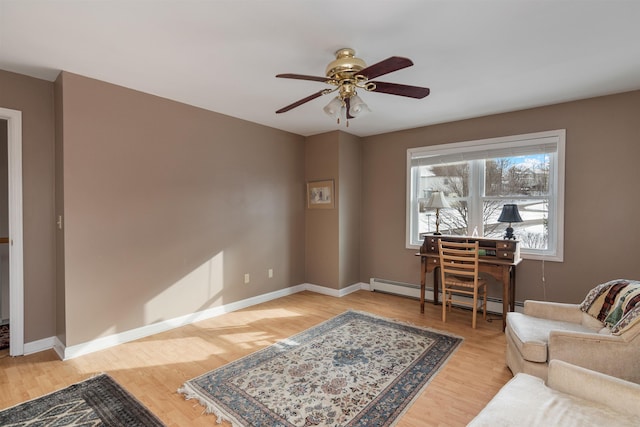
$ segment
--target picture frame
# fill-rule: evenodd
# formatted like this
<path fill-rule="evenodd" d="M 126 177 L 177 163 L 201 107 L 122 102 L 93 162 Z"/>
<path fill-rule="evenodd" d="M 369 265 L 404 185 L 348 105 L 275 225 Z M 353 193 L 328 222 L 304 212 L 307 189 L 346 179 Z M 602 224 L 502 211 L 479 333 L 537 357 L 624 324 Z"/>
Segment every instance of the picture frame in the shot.
<path fill-rule="evenodd" d="M 311 181 L 307 182 L 307 209 L 332 209 L 335 207 L 334 180 L 323 180 L 319 181 Z"/>

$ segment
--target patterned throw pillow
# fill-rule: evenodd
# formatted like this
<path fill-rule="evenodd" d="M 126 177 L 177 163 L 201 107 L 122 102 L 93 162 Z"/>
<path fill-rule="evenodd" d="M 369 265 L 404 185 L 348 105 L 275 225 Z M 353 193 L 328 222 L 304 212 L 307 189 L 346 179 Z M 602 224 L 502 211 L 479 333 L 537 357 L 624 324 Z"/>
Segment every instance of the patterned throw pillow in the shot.
<path fill-rule="evenodd" d="M 580 304 L 580 309 L 598 320 L 611 329 L 612 334 L 618 335 L 626 329 L 640 320 L 640 281 L 617 279 L 597 286 L 588 293 L 584 301 Z"/>

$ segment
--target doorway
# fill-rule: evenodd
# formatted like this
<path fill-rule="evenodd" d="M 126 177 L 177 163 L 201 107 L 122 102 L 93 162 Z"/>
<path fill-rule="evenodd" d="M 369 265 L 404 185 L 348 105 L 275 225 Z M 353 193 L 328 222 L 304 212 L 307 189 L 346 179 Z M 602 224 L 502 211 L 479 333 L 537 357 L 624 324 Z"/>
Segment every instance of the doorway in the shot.
<path fill-rule="evenodd" d="M 22 196 L 22 111 L 0 108 L 0 120 L 4 122 L 1 128 L 3 135 L 2 140 L 6 140 L 6 155 L 1 161 L 7 161 L 7 191 L 8 209 L 0 215 L 7 215 L 7 236 L 0 236 L 0 243 L 3 237 L 7 237 L 5 245 L 8 253 L 8 259 L 6 263 L 8 267 L 9 294 L 8 311 L 10 330 L 9 354 L 13 356 L 24 355 L 24 299 L 23 276 L 23 224 L 22 207 L 23 203 Z M 0 249 L 0 269 L 7 268 L 2 263 L 1 248 Z M 4 231 L 0 224 L 0 235 Z M 0 283 L 2 273 L 0 270 Z"/>

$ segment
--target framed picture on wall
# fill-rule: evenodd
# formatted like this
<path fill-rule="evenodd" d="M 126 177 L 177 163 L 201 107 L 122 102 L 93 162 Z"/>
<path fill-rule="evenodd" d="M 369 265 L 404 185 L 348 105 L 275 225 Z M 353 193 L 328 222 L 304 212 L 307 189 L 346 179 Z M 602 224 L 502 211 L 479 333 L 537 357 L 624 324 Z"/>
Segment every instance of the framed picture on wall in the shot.
<path fill-rule="evenodd" d="M 307 183 L 307 208 L 312 209 L 333 209 L 335 205 L 334 198 L 334 180 L 324 180 L 322 181 L 312 181 Z"/>

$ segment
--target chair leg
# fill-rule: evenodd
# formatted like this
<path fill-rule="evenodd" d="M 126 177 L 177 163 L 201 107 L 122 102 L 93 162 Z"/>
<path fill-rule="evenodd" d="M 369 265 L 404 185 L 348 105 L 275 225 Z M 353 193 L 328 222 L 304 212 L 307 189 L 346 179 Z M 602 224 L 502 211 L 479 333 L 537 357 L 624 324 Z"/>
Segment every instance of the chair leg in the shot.
<path fill-rule="evenodd" d="M 477 304 L 478 294 L 478 288 L 476 287 L 474 288 L 473 301 L 472 324 L 472 328 L 475 329 L 476 327 Z"/>
<path fill-rule="evenodd" d="M 443 282 L 442 289 L 442 323 L 446 322 L 446 315 L 447 299 L 447 295 L 446 288 Z"/>
<path fill-rule="evenodd" d="M 487 320 L 486 319 L 487 313 L 487 286 L 486 284 L 482 287 L 484 288 L 483 291 L 483 319 Z"/>

